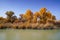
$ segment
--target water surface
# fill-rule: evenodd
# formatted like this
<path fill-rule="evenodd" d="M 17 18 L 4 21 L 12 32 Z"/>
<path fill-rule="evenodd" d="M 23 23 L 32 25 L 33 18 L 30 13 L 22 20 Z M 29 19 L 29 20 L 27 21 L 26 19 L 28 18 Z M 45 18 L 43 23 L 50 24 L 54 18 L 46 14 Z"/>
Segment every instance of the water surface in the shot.
<path fill-rule="evenodd" d="M 0 40 L 60 40 L 60 30 L 23 30 L 11 29 L 2 29 L 4 30 L 0 30 Z"/>

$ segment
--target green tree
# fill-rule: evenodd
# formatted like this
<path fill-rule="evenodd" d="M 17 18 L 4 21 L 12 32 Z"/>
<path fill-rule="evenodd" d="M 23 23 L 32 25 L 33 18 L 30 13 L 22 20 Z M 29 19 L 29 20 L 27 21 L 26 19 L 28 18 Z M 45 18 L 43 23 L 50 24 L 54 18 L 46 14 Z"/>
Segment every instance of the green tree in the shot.
<path fill-rule="evenodd" d="M 52 19 L 52 20 L 56 20 L 56 18 L 53 14 Z"/>
<path fill-rule="evenodd" d="M 11 19 L 12 24 L 16 19 L 17 21 L 17 16 L 12 16 Z"/>
<path fill-rule="evenodd" d="M 14 13 L 15 12 L 9 11 L 8 10 L 5 14 L 10 17 L 12 17 Z"/>
<path fill-rule="evenodd" d="M 7 16 L 7 21 L 10 22 L 11 22 L 12 17 L 14 13 L 13 11 L 8 11 L 5 13 Z"/>

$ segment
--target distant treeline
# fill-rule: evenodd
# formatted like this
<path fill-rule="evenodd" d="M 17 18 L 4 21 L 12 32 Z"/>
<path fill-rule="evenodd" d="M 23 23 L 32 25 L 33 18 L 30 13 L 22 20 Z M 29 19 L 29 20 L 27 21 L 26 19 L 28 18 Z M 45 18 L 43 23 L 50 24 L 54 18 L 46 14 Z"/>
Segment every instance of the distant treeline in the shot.
<path fill-rule="evenodd" d="M 15 16 L 13 11 L 7 11 L 5 14 L 8 16 L 6 18 L 0 17 L 0 29 L 7 28 L 20 29 L 59 29 L 60 27 L 60 21 L 57 21 L 55 16 L 53 15 L 52 14 L 49 10 L 48 12 L 46 8 L 41 8 L 40 10 L 34 13 L 30 10 L 29 9 L 23 14 L 18 15 L 21 17 L 17 18 L 17 16 Z"/>

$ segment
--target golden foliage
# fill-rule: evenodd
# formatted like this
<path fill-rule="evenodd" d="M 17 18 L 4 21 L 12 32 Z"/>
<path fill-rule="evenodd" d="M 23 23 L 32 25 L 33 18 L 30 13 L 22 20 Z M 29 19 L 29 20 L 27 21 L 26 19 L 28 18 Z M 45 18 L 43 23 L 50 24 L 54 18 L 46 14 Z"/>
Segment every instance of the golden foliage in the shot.
<path fill-rule="evenodd" d="M 32 23 L 36 23 L 37 21 L 37 17 L 35 16 L 33 16 Z"/>
<path fill-rule="evenodd" d="M 40 11 L 41 14 L 45 14 L 47 10 L 46 8 L 41 8 Z"/>
<path fill-rule="evenodd" d="M 39 12 L 36 12 L 34 13 L 29 9 L 25 12 L 25 14 L 21 14 L 19 15 L 20 16 L 20 18 L 17 18 L 16 16 L 14 16 L 14 12 L 13 11 L 8 11 L 5 14 L 7 15 L 7 18 L 0 17 L 0 29 L 2 27 L 2 23 L 4 25 L 4 23 L 7 23 L 7 24 L 5 24 L 5 27 L 7 25 L 7 27 L 16 28 L 18 27 L 18 28 L 31 28 L 32 27 L 33 29 L 38 28 L 39 29 L 39 28 L 43 28 L 44 26 L 43 25 L 45 25 L 45 28 L 47 25 L 46 23 L 54 23 L 55 21 L 54 20 L 56 20 L 56 17 L 54 15 L 52 15 L 52 13 L 50 11 L 47 12 L 47 9 L 46 8 L 41 8 Z M 48 24 L 48 26 L 51 26 Z M 8 24 L 8 25 L 7 24 Z M 41 25 L 40 25 L 41 24 Z M 11 26 L 12 26 L 12 27 Z"/>
<path fill-rule="evenodd" d="M 39 12 L 35 12 L 34 15 L 34 16 L 39 17 L 39 15 L 40 17 Z"/>
<path fill-rule="evenodd" d="M 48 16 L 45 16 L 49 19 L 53 18 L 52 17 L 52 15 L 49 10 L 46 14 Z"/>
<path fill-rule="evenodd" d="M 37 18 L 39 17 L 39 12 L 35 12 L 33 15 L 33 17 L 32 22 L 35 23 L 37 22 Z"/>
<path fill-rule="evenodd" d="M 21 19 L 29 22 L 31 22 L 31 21 L 33 14 L 31 11 L 32 10 L 27 10 L 25 14 L 23 14 L 19 15 L 23 18 Z"/>
<path fill-rule="evenodd" d="M 34 14 L 31 12 L 32 11 L 28 9 L 26 12 L 26 15 L 28 15 L 32 16 Z"/>

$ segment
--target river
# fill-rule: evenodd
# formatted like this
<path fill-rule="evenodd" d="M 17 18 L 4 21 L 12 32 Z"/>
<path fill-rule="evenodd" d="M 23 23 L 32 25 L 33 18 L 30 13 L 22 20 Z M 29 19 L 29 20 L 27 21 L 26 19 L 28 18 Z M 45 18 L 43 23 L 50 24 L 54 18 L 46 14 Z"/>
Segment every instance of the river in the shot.
<path fill-rule="evenodd" d="M 31 30 L 33 29 L 30 30 L 26 29 L 28 30 L 16 29 L 1 29 L 0 32 L 0 40 L 60 40 L 60 30 Z"/>

